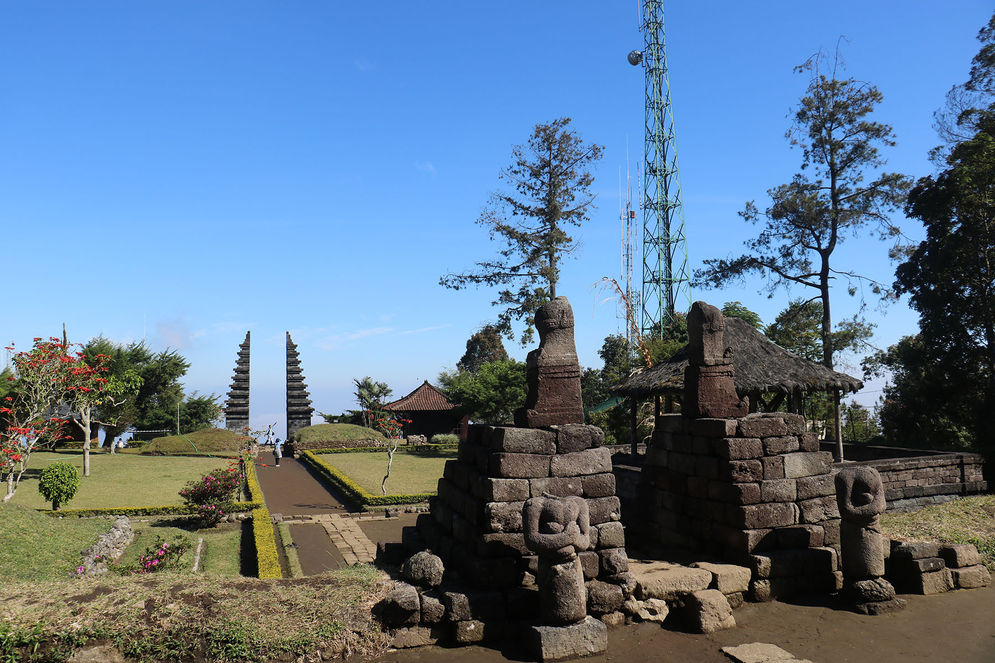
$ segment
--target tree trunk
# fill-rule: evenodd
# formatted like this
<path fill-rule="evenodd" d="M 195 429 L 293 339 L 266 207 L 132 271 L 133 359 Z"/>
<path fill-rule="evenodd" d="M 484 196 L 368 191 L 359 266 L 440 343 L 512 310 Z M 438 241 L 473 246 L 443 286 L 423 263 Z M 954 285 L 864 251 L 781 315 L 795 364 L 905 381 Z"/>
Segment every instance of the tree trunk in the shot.
<path fill-rule="evenodd" d="M 5 497 L 3 499 L 3 503 L 7 502 L 13 497 L 15 492 L 14 481 L 14 472 L 12 467 L 7 479 L 7 488 Z"/>
<path fill-rule="evenodd" d="M 824 254 L 822 258 L 822 267 L 820 273 L 820 292 L 823 308 L 821 326 L 821 331 L 823 346 L 823 364 L 832 371 L 834 367 L 833 360 L 834 349 L 831 325 L 831 315 L 829 291 L 829 256 Z M 841 430 L 840 403 L 840 391 L 836 388 L 833 392 L 833 438 L 835 442 L 835 462 L 843 462 L 843 452 Z"/>
<path fill-rule="evenodd" d="M 83 442 L 83 476 L 86 477 L 90 476 L 90 420 L 91 418 L 88 412 L 81 413 L 82 423 L 77 422 L 83 430 L 84 439 Z"/>

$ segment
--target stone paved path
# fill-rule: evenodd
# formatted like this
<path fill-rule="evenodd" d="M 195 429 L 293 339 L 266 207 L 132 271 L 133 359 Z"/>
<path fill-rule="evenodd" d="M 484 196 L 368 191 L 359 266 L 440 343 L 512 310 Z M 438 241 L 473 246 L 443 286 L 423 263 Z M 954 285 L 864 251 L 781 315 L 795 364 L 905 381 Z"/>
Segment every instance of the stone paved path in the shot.
<path fill-rule="evenodd" d="M 256 469 L 266 505 L 275 521 L 288 522 L 304 575 L 314 575 L 353 564 L 373 562 L 376 552 L 376 542 L 365 533 L 361 525 L 379 524 L 370 530 L 377 532 L 378 540 L 400 540 L 400 532 L 402 524 L 410 524 L 407 519 L 388 518 L 377 514 L 351 513 L 348 507 L 309 472 L 306 466 L 292 458 L 283 458 L 279 467 L 274 466 L 271 452 L 263 451 L 256 459 Z"/>

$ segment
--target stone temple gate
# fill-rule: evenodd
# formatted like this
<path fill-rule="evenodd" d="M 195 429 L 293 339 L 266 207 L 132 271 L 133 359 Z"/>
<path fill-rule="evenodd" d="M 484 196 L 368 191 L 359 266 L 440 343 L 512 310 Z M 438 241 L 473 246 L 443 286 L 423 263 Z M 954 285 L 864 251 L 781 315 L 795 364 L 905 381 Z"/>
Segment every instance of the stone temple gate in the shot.
<path fill-rule="evenodd" d="M 314 412 L 302 371 L 297 345 L 292 340 L 290 333 L 286 331 L 286 418 L 287 424 L 286 439 L 290 439 L 293 434 L 303 427 L 309 426 Z M 250 332 L 246 332 L 245 340 L 240 344 L 233 376 L 225 407 L 225 425 L 227 429 L 237 431 L 249 426 L 250 390 Z"/>

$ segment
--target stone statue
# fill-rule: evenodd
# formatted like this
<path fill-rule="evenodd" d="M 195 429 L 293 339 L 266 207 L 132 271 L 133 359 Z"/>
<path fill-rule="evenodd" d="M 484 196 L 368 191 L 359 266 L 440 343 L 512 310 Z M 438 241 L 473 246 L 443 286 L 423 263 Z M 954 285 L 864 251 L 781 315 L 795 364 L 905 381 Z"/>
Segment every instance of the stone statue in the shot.
<path fill-rule="evenodd" d="M 586 501 L 580 497 L 559 497 L 546 494 L 527 500 L 523 507 L 523 525 L 525 541 L 528 548 L 538 554 L 537 583 L 539 587 L 542 621 L 551 625 L 564 625 L 580 622 L 587 617 L 587 596 L 581 564 L 577 554 L 591 547 L 589 510 Z"/>
<path fill-rule="evenodd" d="M 885 573 L 885 546 L 887 542 L 881 531 L 880 516 L 886 509 L 885 493 L 881 477 L 875 468 L 858 465 L 847 465 L 838 472 L 835 478 L 837 503 L 842 520 L 840 534 L 842 571 L 844 576 L 843 597 L 854 603 L 859 612 L 873 614 L 904 607 L 904 601 L 896 599 L 894 587 L 883 577 Z"/>
<path fill-rule="evenodd" d="M 740 399 L 735 390 L 732 349 L 725 346 L 724 339 L 725 321 L 720 309 L 699 300 L 693 304 L 687 318 L 689 365 L 685 370 L 685 396 L 682 412 L 687 416 L 693 418 L 703 417 L 734 418 L 746 415 L 749 410 L 749 402 L 746 398 Z"/>
<path fill-rule="evenodd" d="M 540 346 L 527 355 L 527 394 L 525 406 L 515 411 L 515 422 L 517 426 L 534 428 L 584 422 L 580 377 L 581 373 L 574 340 L 574 319 L 571 307 L 566 297 L 560 296 L 541 306 L 536 313 L 535 322 L 540 338 Z"/>

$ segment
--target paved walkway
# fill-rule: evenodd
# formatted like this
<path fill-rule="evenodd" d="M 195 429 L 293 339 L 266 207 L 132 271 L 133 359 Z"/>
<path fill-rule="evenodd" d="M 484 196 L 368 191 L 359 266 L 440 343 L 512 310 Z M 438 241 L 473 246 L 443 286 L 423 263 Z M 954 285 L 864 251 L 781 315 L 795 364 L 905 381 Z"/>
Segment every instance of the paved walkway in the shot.
<path fill-rule="evenodd" d="M 273 465 L 272 453 L 264 451 L 257 456 L 255 466 L 266 505 L 275 522 L 288 522 L 304 575 L 315 575 L 338 568 L 375 560 L 377 541 L 400 541 L 401 527 L 413 523 L 413 516 L 399 519 L 375 514 L 351 513 L 348 507 L 313 476 L 305 465 L 292 458 L 284 457 L 278 467 Z"/>

